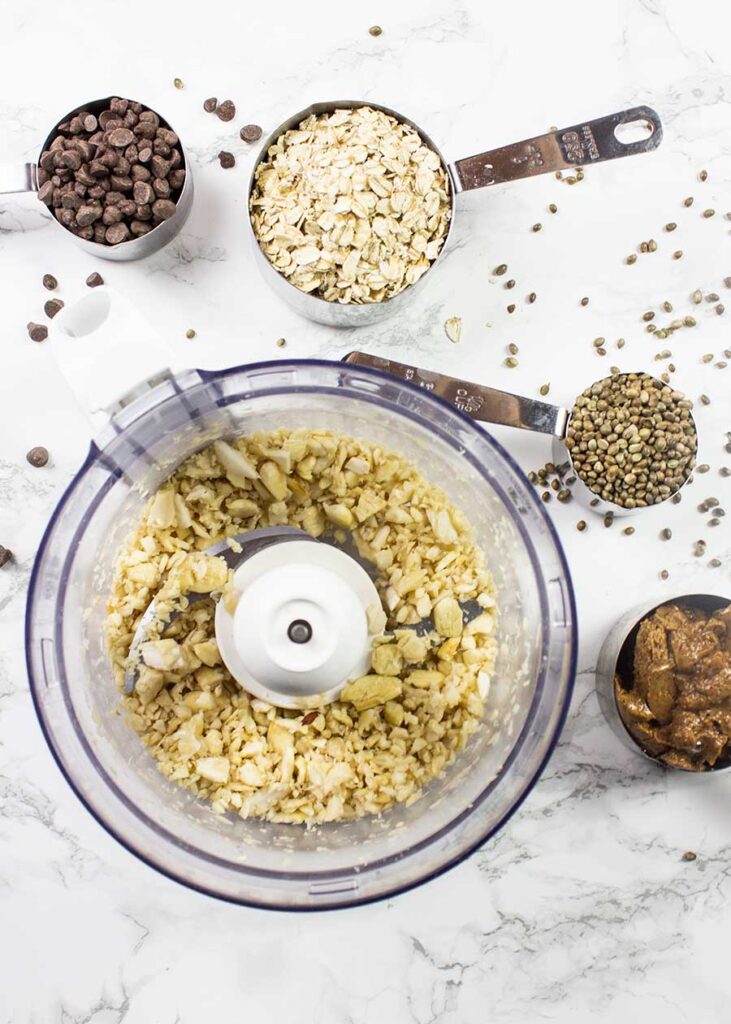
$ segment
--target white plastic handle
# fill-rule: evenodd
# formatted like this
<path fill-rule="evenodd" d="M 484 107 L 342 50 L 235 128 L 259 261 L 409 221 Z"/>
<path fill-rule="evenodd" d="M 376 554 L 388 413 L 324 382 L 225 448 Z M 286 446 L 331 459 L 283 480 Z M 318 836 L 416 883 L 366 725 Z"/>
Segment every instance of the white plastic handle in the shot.
<path fill-rule="evenodd" d="M 90 417 L 95 427 L 105 424 L 120 401 L 141 384 L 161 374 L 179 369 L 172 352 L 131 303 L 109 286 L 98 286 L 78 301 L 63 308 L 54 318 L 52 348 L 59 368 L 78 401 Z"/>

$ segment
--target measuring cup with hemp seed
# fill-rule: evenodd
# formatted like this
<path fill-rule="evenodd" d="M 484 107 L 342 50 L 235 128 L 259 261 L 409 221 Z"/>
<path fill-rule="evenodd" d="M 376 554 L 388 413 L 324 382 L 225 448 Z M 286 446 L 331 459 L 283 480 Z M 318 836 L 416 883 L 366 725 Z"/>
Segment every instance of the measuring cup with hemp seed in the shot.
<path fill-rule="evenodd" d="M 564 475 L 573 496 L 600 515 L 622 516 L 670 499 L 686 483 L 696 461 L 697 433 L 690 402 L 683 394 L 644 372 L 618 374 L 599 380 L 585 389 L 567 409 L 364 353 L 354 351 L 344 358 L 346 363 L 376 368 L 438 395 L 464 413 L 479 421 L 529 430 L 550 435 L 554 440 L 553 460 L 556 465 L 567 463 L 569 471 Z"/>

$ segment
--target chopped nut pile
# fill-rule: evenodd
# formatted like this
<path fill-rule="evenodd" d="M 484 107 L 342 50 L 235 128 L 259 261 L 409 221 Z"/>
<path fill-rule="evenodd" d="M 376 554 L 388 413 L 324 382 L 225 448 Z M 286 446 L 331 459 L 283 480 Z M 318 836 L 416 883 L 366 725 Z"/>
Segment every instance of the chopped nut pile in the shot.
<path fill-rule="evenodd" d="M 130 645 L 140 617 L 154 597 L 172 602 L 191 589 L 216 596 L 225 592 L 229 573 L 223 560 L 204 555 L 204 549 L 224 537 L 257 527 L 290 524 L 321 538 L 329 531 L 349 531 L 360 555 L 375 565 L 387 629 L 373 641 L 372 673 L 349 682 L 339 700 L 313 712 L 283 711 L 245 693 L 223 667 L 214 634 L 214 600 L 205 598 L 188 607 L 160 635 L 142 646 L 142 662 L 135 692 L 124 698 L 130 722 L 168 777 L 211 801 L 213 810 L 284 822 L 318 823 L 380 813 L 395 802 L 414 802 L 425 784 L 444 770 L 480 724 L 497 650 L 494 586 L 462 513 L 402 457 L 366 442 L 322 432 L 280 430 L 216 443 L 187 460 L 155 496 L 121 554 L 109 607 L 106 633 L 117 681 L 122 685 Z M 484 611 L 464 626 L 460 601 L 476 599 Z M 432 615 L 435 629 L 424 638 L 404 627 Z"/>
<path fill-rule="evenodd" d="M 451 210 L 448 179 L 438 154 L 428 147 L 414 129 L 379 110 L 363 107 L 310 116 L 301 125 L 280 135 L 256 169 L 250 207 L 252 225 L 262 250 L 275 268 L 299 289 L 333 302 L 358 304 L 384 301 L 418 281 L 438 255 L 448 232 Z"/>

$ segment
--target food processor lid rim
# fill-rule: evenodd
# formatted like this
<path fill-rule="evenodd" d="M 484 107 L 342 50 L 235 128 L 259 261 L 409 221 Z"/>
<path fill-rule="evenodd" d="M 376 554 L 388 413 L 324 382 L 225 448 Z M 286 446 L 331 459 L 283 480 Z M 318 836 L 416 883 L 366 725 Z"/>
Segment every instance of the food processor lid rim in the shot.
<path fill-rule="evenodd" d="M 549 743 L 537 770 L 521 787 L 515 803 L 499 822 L 474 842 L 428 874 L 406 884 L 397 884 L 392 890 L 338 904 L 343 907 L 376 901 L 415 887 L 458 864 L 492 836 L 520 805 L 535 784 L 557 745 L 567 715 L 574 686 L 578 639 L 575 598 L 567 560 L 556 531 L 545 510 L 533 493 L 523 471 L 498 441 L 471 418 L 444 400 L 409 382 L 399 380 L 379 370 L 359 366 L 357 372 L 411 390 L 442 406 L 463 422 L 502 457 L 513 474 L 523 479 L 526 494 L 548 529 L 549 535 L 565 575 L 570 614 L 571 648 L 562 705 Z M 66 488 L 48 523 L 40 542 L 29 584 L 25 623 L 26 661 L 34 707 L 45 739 L 62 773 L 75 793 L 96 820 L 125 847 L 146 863 L 181 883 L 233 903 L 273 908 L 272 904 L 227 897 L 194 884 L 159 865 L 149 856 L 140 852 L 96 811 L 69 775 L 46 727 L 31 660 L 31 624 L 37 576 L 54 528 L 75 488 L 97 459 L 103 459 L 104 452 L 92 441 L 84 462 Z M 499 773 L 469 806 L 442 828 L 405 851 L 381 858 L 368 865 L 366 870 L 370 873 L 393 861 L 416 855 L 459 826 L 490 794 L 517 754 L 521 739 L 530 728 L 542 689 L 541 683 L 545 670 L 546 634 L 535 693 L 522 728 Z M 204 385 L 221 377 L 248 370 L 282 369 L 288 366 L 319 366 L 334 370 L 340 363 L 332 360 L 271 360 L 218 371 L 199 371 Z M 98 773 L 124 806 L 155 833 L 160 827 L 132 805 L 96 760 L 82 731 L 75 731 Z M 237 866 L 172 837 L 188 853 L 220 865 L 229 872 Z M 296 878 L 313 881 L 324 875 L 329 879 L 352 876 L 356 871 L 346 868 L 335 871 L 303 873 Z M 522 519 L 517 519 L 516 526 L 524 541 L 534 568 L 538 559 Z M 82 523 L 90 516 L 101 498 L 116 477 L 112 472 L 86 511 Z M 56 655 L 59 660 L 60 676 L 65 677 L 62 646 L 58 641 L 59 621 L 56 617 Z M 247 875 L 272 878 L 282 873 L 246 866 Z M 462 453 L 484 479 L 490 473 L 477 464 L 471 452 L 463 449 Z M 399 413 L 424 423 L 426 419 L 407 407 L 398 406 Z M 62 576 L 67 575 L 75 548 L 73 544 L 65 556 Z M 542 619 L 546 618 L 546 587 L 539 588 Z M 490 483 L 509 507 L 504 489 L 491 478 Z M 378 404 L 378 397 L 367 393 L 358 393 L 360 400 Z M 64 703 L 70 717 L 76 722 L 76 716 L 64 691 Z M 270 388 L 268 394 L 291 392 L 292 386 Z M 428 429 L 435 430 L 450 444 L 454 442 L 428 420 Z M 239 395 L 217 400 L 220 407 L 239 399 Z M 297 389 L 306 393 L 324 386 L 313 385 Z"/>

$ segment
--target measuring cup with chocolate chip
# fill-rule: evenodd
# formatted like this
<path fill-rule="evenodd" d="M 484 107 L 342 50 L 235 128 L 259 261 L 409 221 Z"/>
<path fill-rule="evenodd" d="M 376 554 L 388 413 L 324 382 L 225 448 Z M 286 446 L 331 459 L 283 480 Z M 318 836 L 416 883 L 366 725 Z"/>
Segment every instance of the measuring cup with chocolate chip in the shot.
<path fill-rule="evenodd" d="M 374 322 L 395 311 L 411 296 L 446 249 L 453 227 L 460 192 L 654 150 L 662 140 L 662 126 L 656 113 L 644 105 L 449 163 L 428 135 L 414 122 L 386 106 L 350 100 L 314 104 L 287 119 L 266 140 L 253 170 L 249 187 L 249 222 L 256 260 L 269 283 L 288 304 L 309 319 L 335 326 L 353 326 Z"/>
<path fill-rule="evenodd" d="M 377 368 L 432 392 L 473 418 L 493 424 L 520 428 L 554 436 L 553 460 L 557 465 L 566 464 L 569 471 L 563 478 L 572 485 L 569 494 L 604 516 L 624 515 L 668 500 L 685 484 L 694 465 L 697 448 L 697 434 L 689 400 L 683 394 L 645 373 L 619 373 L 595 382 L 577 397 L 571 410 L 360 352 L 351 352 L 345 362 Z"/>
<path fill-rule="evenodd" d="M 0 177 L 0 194 L 36 191 L 40 200 L 48 206 L 56 223 L 69 233 L 78 244 L 98 257 L 118 261 L 135 260 L 159 250 L 180 231 L 192 207 L 193 183 L 189 164 L 177 133 L 160 115 L 137 101 L 119 97 L 109 97 L 79 106 L 62 118 L 44 141 L 37 163 L 28 163 L 10 181 Z"/>

